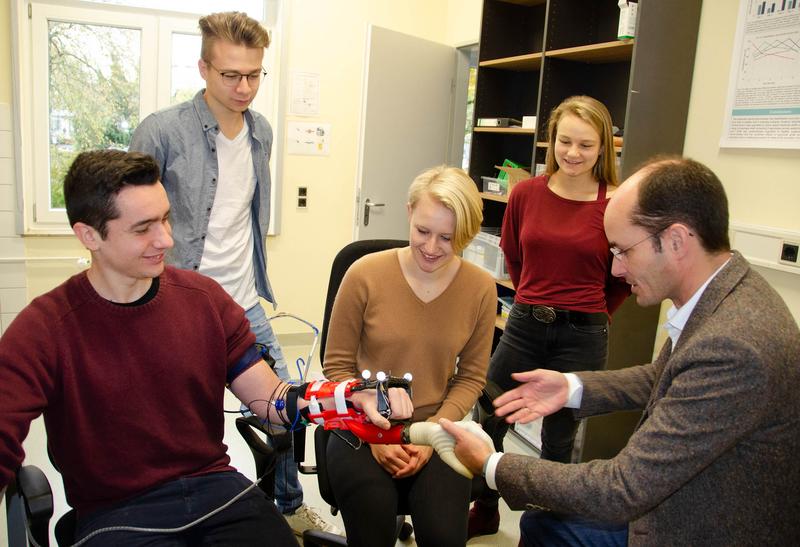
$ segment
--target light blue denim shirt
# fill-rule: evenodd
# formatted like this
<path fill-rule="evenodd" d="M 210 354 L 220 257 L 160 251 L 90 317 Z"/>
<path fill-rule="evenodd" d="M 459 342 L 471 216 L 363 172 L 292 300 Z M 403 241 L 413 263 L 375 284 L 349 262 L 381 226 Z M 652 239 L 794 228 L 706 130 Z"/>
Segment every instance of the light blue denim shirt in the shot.
<path fill-rule="evenodd" d="M 203 252 L 204 243 L 217 187 L 218 165 L 215 140 L 219 130 L 218 123 L 208 108 L 201 89 L 192 100 L 162 110 L 146 117 L 135 130 L 128 150 L 144 152 L 153 156 L 161 169 L 161 179 L 171 203 L 171 220 L 175 245 L 166 261 L 182 269 L 198 270 Z M 266 256 L 264 238 L 269 225 L 271 180 L 268 166 L 273 135 L 270 125 L 263 116 L 248 109 L 244 113 L 249 129 L 256 184 L 251 206 L 253 222 L 254 260 L 257 294 L 270 302 L 276 304 L 266 271 Z"/>

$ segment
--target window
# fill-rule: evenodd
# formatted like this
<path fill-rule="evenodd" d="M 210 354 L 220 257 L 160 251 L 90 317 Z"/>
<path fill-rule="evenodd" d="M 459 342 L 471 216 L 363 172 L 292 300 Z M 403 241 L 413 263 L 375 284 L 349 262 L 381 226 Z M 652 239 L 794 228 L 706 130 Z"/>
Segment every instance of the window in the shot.
<path fill-rule="evenodd" d="M 448 159 L 449 165 L 461 165 L 464 170 L 468 170 L 472 133 L 472 126 L 474 115 L 474 108 L 477 70 L 478 44 L 472 44 L 456 48 L 456 70 L 454 96 L 452 117 L 453 123 L 451 131 L 450 148 Z"/>
<path fill-rule="evenodd" d="M 16 115 L 21 139 L 19 170 L 23 199 L 23 226 L 26 234 L 72 233 L 67 222 L 63 198 L 63 178 L 73 158 L 81 151 L 96 148 L 127 148 L 134 130 L 142 118 L 153 111 L 191 98 L 204 84 L 196 66 L 201 46 L 197 20 L 200 15 L 222 9 L 201 0 L 190 3 L 177 0 L 124 0 L 83 2 L 58 0 L 33 0 L 28 11 L 21 2 L 12 2 L 12 21 L 15 26 Z M 252 107 L 272 121 L 277 100 L 275 78 L 267 77 Z M 226 3 L 224 9 L 239 9 L 263 20 L 267 4 L 262 0 L 240 0 Z M 275 45 L 267 50 L 264 63 L 273 75 L 277 57 Z M 207 10 L 185 15 L 175 15 L 176 11 L 186 11 L 187 7 Z M 170 14 L 146 7 L 155 4 L 161 9 L 173 9 Z M 145 7 L 118 6 L 122 3 Z"/>

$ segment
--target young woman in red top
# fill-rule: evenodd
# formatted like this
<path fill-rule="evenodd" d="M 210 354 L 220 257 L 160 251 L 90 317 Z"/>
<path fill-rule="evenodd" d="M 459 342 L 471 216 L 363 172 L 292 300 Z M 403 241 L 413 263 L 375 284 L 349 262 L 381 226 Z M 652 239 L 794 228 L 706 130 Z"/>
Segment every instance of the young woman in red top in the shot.
<path fill-rule="evenodd" d="M 548 129 L 549 146 L 546 159 L 546 174 L 518 183 L 510 196 L 503 223 L 501 242 L 510 276 L 516 290 L 515 300 L 504 331 L 490 363 L 488 378 L 504 390 L 517 387 L 511 373 L 543 368 L 565 372 L 603 369 L 606 363 L 609 316 L 629 294 L 629 286 L 609 273 L 612 257 L 603 227 L 603 216 L 610 195 L 618 185 L 611 118 L 604 104 L 588 96 L 575 96 L 567 99 L 551 112 Z M 570 462 L 577 425 L 568 408 L 543 418 L 541 458 L 561 462 Z M 493 533 L 499 528 L 498 493 L 490 491 L 477 501 L 470 513 L 469 537 Z M 508 425 L 502 422 L 490 432 L 499 451 Z"/>

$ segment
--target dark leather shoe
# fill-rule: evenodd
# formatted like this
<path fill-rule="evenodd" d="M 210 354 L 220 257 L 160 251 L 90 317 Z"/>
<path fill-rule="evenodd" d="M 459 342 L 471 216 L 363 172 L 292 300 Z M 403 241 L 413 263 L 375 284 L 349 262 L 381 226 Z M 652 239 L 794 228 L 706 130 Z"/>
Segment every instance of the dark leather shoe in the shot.
<path fill-rule="evenodd" d="M 476 501 L 469 512 L 468 529 L 468 539 L 477 536 L 494 534 L 498 532 L 500 519 L 498 505 L 488 506 Z"/>

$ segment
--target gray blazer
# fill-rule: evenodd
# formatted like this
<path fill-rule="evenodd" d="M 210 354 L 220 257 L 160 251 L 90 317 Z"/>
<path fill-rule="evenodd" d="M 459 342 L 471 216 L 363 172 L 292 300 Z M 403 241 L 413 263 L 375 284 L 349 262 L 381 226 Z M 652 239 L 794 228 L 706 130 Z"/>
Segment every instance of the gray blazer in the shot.
<path fill-rule="evenodd" d="M 629 522 L 629 545 L 800 545 L 800 332 L 782 299 L 737 252 L 706 289 L 688 321 L 673 352 L 669 339 L 654 363 L 620 370 L 578 373 L 585 387 L 578 418 L 620 410 L 643 409 L 643 416 L 625 448 L 613 459 L 568 465 L 508 454 L 501 458 L 495 474 L 500 493 L 512 509 L 543 508 L 609 522 Z"/>

